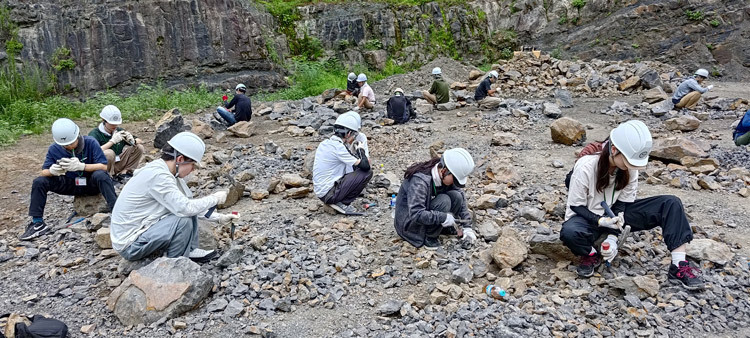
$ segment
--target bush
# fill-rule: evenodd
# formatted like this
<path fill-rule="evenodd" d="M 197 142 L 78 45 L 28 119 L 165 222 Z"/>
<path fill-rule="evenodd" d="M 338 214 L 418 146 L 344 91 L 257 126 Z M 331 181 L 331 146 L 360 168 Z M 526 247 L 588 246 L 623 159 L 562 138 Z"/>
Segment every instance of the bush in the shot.
<path fill-rule="evenodd" d="M 58 47 L 54 52 L 50 61 L 53 68 L 58 71 L 69 70 L 73 70 L 76 64 L 71 55 L 71 49 L 63 47 Z"/>
<path fill-rule="evenodd" d="M 579 11 L 582 8 L 586 5 L 586 1 L 584 0 L 573 0 L 571 3 L 571 5 Z"/>

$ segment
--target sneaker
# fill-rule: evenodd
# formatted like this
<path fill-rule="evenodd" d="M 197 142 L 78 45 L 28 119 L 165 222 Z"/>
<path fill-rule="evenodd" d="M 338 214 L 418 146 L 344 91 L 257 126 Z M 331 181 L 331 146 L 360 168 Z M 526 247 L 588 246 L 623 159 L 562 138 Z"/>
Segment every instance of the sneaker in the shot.
<path fill-rule="evenodd" d="M 595 254 L 593 255 L 585 256 L 581 256 L 580 259 L 579 265 L 577 268 L 577 274 L 581 277 L 586 278 L 591 277 L 594 273 L 595 269 L 601 265 L 602 261 L 601 256 Z"/>
<path fill-rule="evenodd" d="M 688 290 L 700 290 L 704 289 L 704 283 L 700 275 L 700 270 L 690 265 L 689 261 L 679 262 L 679 267 L 671 263 L 668 273 L 668 280 L 673 284 L 680 284 Z"/>
<path fill-rule="evenodd" d="M 201 263 L 209 261 L 213 258 L 217 256 L 217 252 L 214 250 L 205 250 L 197 248 L 195 249 L 194 249 L 189 253 L 188 258 L 196 262 Z"/>
<path fill-rule="evenodd" d="M 28 224 L 24 233 L 20 236 L 20 240 L 28 240 L 47 234 L 50 230 L 46 223 L 42 221 L 43 222 L 32 222 Z"/>
<path fill-rule="evenodd" d="M 347 215 L 357 214 L 357 212 L 355 208 L 351 205 L 346 205 L 340 202 L 339 203 L 333 204 L 329 204 L 330 207 L 335 210 L 339 213 Z"/>
<path fill-rule="evenodd" d="M 214 111 L 213 114 L 214 119 L 223 124 L 226 122 L 221 116 L 218 112 Z"/>
<path fill-rule="evenodd" d="M 427 250 L 434 251 L 438 249 L 441 245 L 440 241 L 436 238 L 432 238 L 428 237 L 425 240 L 423 247 Z"/>

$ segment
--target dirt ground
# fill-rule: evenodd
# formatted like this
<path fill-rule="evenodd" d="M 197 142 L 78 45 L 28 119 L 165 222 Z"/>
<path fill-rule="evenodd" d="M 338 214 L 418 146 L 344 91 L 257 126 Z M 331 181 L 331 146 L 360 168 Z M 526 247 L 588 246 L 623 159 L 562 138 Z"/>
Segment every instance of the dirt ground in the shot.
<path fill-rule="evenodd" d="M 412 148 L 400 147 L 398 155 L 387 133 L 362 130 L 373 137 L 370 142 L 371 159 L 377 169 L 382 162 L 386 171 L 393 171 L 400 175 L 407 166 L 418 160 L 428 159 L 428 145 L 439 140 L 445 141 L 446 148 L 464 146 L 475 156 L 475 160 L 480 167 L 493 154 L 488 142 L 496 130 L 486 130 L 471 121 L 482 115 L 474 109 L 465 108 L 460 110 L 431 113 L 435 122 L 426 125 L 431 131 L 427 133 L 414 132 L 420 125 L 414 124 L 386 129 L 391 133 L 397 134 L 411 141 Z M 749 200 L 736 194 L 676 189 L 663 185 L 651 185 L 640 181 L 639 198 L 660 194 L 674 194 L 682 199 L 693 225 L 697 226 L 711 236 L 722 236 L 741 247 L 737 254 L 750 257 L 750 229 L 747 225 Z M 29 192 L 33 178 L 38 174 L 51 138 L 49 134 L 24 137 L 15 145 L 0 149 L 0 158 L 4 159 L 0 173 L 0 197 L 4 206 L 0 212 L 0 237 L 18 236 L 28 221 Z M 301 309 L 287 313 L 279 313 L 271 318 L 256 318 L 252 322 L 265 324 L 282 337 L 310 337 L 327 336 L 358 325 L 373 317 L 368 301 L 379 302 L 392 297 L 406 298 L 419 285 L 352 294 L 346 302 L 333 309 L 316 308 L 312 311 Z M 560 188 L 566 173 L 572 168 L 575 159 L 573 153 L 578 148 L 551 143 L 548 121 L 542 120 L 534 123 L 528 122 L 522 130 L 515 130 L 522 142 L 518 150 L 512 151 L 512 161 L 524 184 L 536 184 Z M 234 208 L 241 211 L 250 219 L 254 229 L 267 231 L 272 225 L 263 223 L 266 217 L 283 215 L 284 219 L 297 218 L 315 218 L 324 224 L 334 224 L 334 216 L 309 210 L 318 202 L 311 197 L 301 200 L 289 200 L 273 194 L 269 199 L 259 202 L 244 198 Z M 597 111 L 610 106 L 614 100 L 635 104 L 641 102 L 641 96 L 634 95 L 595 99 L 575 99 L 575 108 L 563 109 L 564 115 L 580 121 L 588 126 L 587 137 L 589 141 L 604 139 L 611 128 L 626 118 L 601 114 Z M 368 269 L 388 265 L 388 257 L 382 253 L 395 246 L 394 254 L 398 254 L 402 245 L 393 228 L 388 209 L 362 217 L 358 220 L 371 230 L 369 240 L 365 241 L 378 256 Z M 314 148 L 320 139 L 315 137 L 290 137 L 285 133 L 263 133 L 283 127 L 274 121 L 264 120 L 258 126 L 259 134 L 249 139 L 229 138 L 230 145 L 216 145 L 231 148 L 234 144 L 249 143 L 261 148 L 266 140 L 272 140 L 283 148 Z M 719 139 L 707 141 L 721 148 L 732 148 L 730 125 L 733 120 L 707 120 L 694 134 L 717 134 Z M 726 97 L 750 97 L 750 89 L 744 83 L 720 83 L 715 90 L 716 94 Z M 124 125 L 146 141 L 152 139 L 151 127 L 145 121 Z M 423 284 L 446 280 L 436 269 L 425 273 Z M 66 199 L 51 196 L 50 203 L 63 203 L 51 217 L 63 217 L 59 210 L 72 209 L 72 205 L 64 205 Z M 737 229 L 714 225 L 715 220 L 738 224 Z M 78 121 L 83 132 L 95 127 L 96 122 L 82 123 Z M 217 327 L 204 333 L 222 332 L 223 323 L 216 323 Z M 565 164 L 563 168 L 553 168 L 552 160 L 560 160 Z M 388 205 L 388 196 L 378 196 L 379 205 Z M 251 185 L 264 186 L 265 182 L 251 182 Z"/>

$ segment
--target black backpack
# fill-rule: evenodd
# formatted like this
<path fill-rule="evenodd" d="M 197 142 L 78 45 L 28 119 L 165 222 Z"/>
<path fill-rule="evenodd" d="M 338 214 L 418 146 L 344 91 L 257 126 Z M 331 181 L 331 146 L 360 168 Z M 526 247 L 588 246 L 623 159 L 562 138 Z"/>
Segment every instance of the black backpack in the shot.
<path fill-rule="evenodd" d="M 32 323 L 29 327 L 24 323 L 16 323 L 15 328 L 15 337 L 6 337 L 9 338 L 66 338 L 68 335 L 68 329 L 67 325 L 60 321 L 55 319 L 47 318 L 41 315 L 36 315 L 30 318 Z M 0 332 L 0 338 L 6 338 L 2 332 Z"/>

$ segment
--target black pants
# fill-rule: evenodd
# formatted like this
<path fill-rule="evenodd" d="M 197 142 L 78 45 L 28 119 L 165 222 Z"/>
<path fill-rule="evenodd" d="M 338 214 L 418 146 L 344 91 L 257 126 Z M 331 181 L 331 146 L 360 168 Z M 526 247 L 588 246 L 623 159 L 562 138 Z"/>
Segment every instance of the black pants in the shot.
<path fill-rule="evenodd" d="M 62 195 L 71 195 L 75 196 L 82 195 L 97 195 L 101 193 L 104 197 L 110 209 L 113 208 L 117 198 L 112 180 L 108 173 L 103 170 L 96 170 L 87 178 L 87 186 L 75 186 L 75 180 L 64 175 L 48 177 L 42 176 L 36 178 L 33 182 L 31 192 L 31 198 L 29 210 L 29 216 L 34 217 L 43 217 L 48 192 L 53 192 Z"/>
<path fill-rule="evenodd" d="M 354 171 L 345 175 L 335 183 L 334 187 L 320 200 L 327 204 L 335 204 L 340 202 L 346 205 L 351 204 L 361 193 L 365 188 L 373 176 L 372 170 L 365 171 L 359 168 Z"/>
<path fill-rule="evenodd" d="M 457 218 L 463 207 L 464 199 L 459 191 L 447 191 L 439 194 L 431 200 L 429 207 L 429 210 L 439 211 L 447 213 L 451 213 Z M 455 228 L 443 228 L 441 224 L 431 224 L 426 226 L 426 238 L 436 238 L 442 234 L 456 234 Z"/>
<path fill-rule="evenodd" d="M 630 225 L 632 231 L 650 230 L 658 226 L 662 228 L 663 237 L 667 248 L 671 251 L 684 244 L 690 242 L 693 238 L 692 230 L 687 219 L 680 199 L 671 195 L 663 195 L 637 200 L 627 206 L 624 212 L 625 224 Z M 584 256 L 589 254 L 594 243 L 603 232 L 596 225 L 592 225 L 582 217 L 574 216 L 563 223 L 560 235 L 562 241 L 575 255 Z"/>

